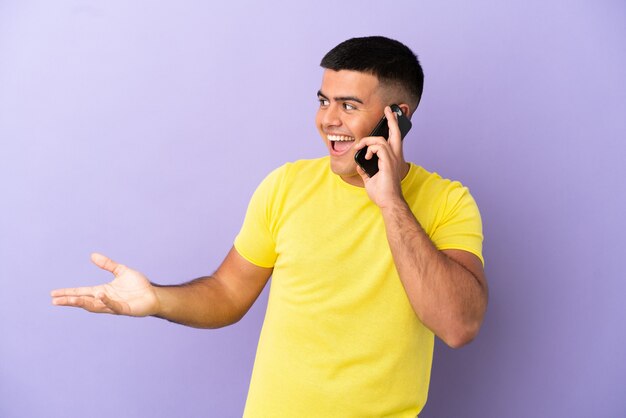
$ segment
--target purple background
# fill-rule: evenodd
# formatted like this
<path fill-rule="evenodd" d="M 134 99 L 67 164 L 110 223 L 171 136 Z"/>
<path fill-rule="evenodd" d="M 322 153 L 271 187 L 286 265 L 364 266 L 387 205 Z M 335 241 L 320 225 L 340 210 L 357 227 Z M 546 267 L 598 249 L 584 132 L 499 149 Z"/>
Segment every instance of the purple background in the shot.
<path fill-rule="evenodd" d="M 249 197 L 265 173 L 287 161 L 326 153 L 313 124 L 322 72 L 317 63 L 328 49 L 348 37 L 381 34 L 402 40 L 418 53 L 426 73 L 425 94 L 405 146 L 408 159 L 469 185 L 482 210 L 486 234 L 485 253 L 491 293 L 488 313 L 479 339 L 461 350 L 452 350 L 437 342 L 430 395 L 423 417 L 613 417 L 626 416 L 625 248 L 626 62 L 626 5 L 621 1 L 400 2 L 332 1 L 300 2 L 0 1 L 0 280 L 0 417 L 112 417 L 235 417 L 241 415 L 266 301 L 265 294 L 238 325 L 215 331 L 189 329 L 159 320 L 102 316 L 50 306 L 49 291 L 58 287 L 97 284 L 110 278 L 89 263 L 89 253 L 99 251 L 140 270 L 157 283 L 176 283 L 211 273 L 229 249 L 242 220 Z"/>

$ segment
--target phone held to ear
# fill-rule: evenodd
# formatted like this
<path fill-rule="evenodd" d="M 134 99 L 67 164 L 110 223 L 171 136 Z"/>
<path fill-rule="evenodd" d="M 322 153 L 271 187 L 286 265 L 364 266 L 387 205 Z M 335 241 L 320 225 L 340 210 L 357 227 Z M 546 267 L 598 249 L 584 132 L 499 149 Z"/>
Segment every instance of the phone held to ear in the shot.
<path fill-rule="evenodd" d="M 378 158 L 376 154 L 373 154 L 372 158 L 368 160 L 365 157 L 367 153 L 368 147 L 366 147 L 356 152 L 354 158 L 357 163 L 368 175 L 370 177 L 374 176 L 379 170 L 378 165 Z M 390 106 L 392 111 L 397 115 L 397 120 L 401 135 L 401 139 L 403 139 L 412 127 L 412 123 L 403 113 L 399 106 L 395 104 Z M 381 120 L 370 134 L 370 137 L 381 136 L 388 140 L 389 136 L 389 129 L 387 120 L 384 115 Z"/>

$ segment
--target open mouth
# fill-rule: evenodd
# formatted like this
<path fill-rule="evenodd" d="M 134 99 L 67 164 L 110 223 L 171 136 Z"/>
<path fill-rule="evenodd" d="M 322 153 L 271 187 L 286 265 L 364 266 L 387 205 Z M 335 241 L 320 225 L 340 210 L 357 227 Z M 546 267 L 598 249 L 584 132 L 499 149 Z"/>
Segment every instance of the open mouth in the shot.
<path fill-rule="evenodd" d="M 327 137 L 330 142 L 332 150 L 337 155 L 341 155 L 345 153 L 350 149 L 351 149 L 354 143 L 355 139 L 356 138 L 348 136 L 342 135 L 327 135 Z"/>

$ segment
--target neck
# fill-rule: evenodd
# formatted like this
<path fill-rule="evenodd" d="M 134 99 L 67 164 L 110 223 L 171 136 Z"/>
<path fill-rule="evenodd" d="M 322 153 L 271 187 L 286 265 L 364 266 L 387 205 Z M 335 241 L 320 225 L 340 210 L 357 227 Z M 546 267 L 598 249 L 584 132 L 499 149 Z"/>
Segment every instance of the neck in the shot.
<path fill-rule="evenodd" d="M 359 174 L 352 175 L 341 175 L 342 180 L 349 184 L 359 187 L 365 187 L 363 180 Z M 404 164 L 400 174 L 401 182 L 407 176 L 410 169 L 410 165 L 407 161 L 402 164 Z"/>

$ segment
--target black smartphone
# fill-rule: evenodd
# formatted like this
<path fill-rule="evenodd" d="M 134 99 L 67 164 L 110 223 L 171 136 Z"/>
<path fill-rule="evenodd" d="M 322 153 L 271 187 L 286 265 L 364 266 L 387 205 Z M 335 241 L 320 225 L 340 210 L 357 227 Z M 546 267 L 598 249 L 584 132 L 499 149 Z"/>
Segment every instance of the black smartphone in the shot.
<path fill-rule="evenodd" d="M 365 158 L 368 148 L 368 146 L 356 152 L 354 158 L 357 163 L 368 175 L 370 177 L 374 176 L 379 170 L 378 165 L 378 158 L 375 153 L 369 161 Z M 390 106 L 392 111 L 397 115 L 397 120 L 401 134 L 402 140 L 412 127 L 412 123 L 403 113 L 399 106 L 395 104 Z M 370 134 L 369 136 L 381 136 L 388 140 L 389 136 L 389 131 L 387 119 L 384 115 L 383 117 Z"/>

